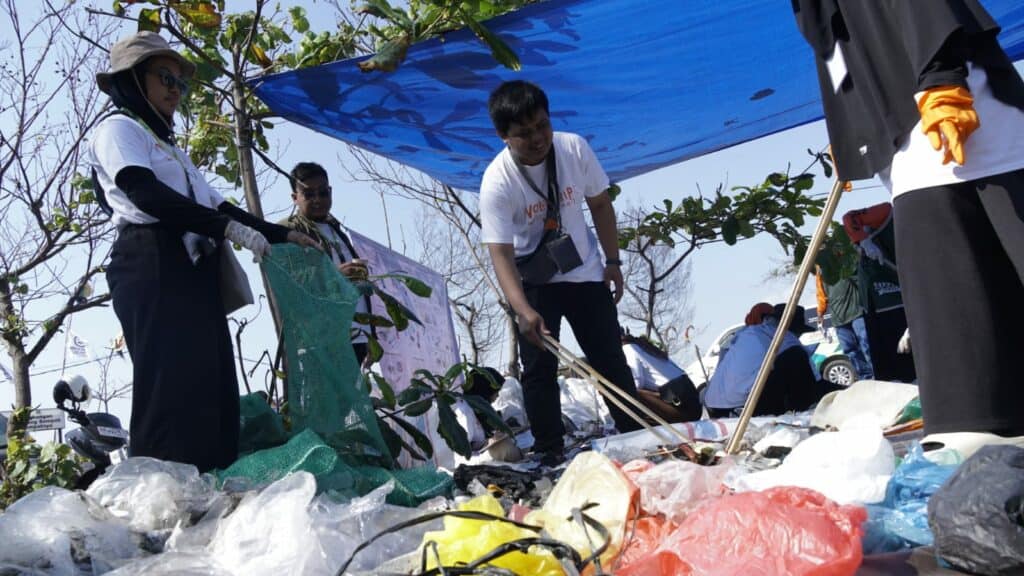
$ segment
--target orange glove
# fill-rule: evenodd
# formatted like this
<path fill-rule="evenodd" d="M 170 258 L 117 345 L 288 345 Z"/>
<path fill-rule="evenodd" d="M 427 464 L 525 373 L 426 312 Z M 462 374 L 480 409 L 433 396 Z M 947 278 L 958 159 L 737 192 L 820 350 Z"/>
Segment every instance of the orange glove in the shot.
<path fill-rule="evenodd" d="M 917 103 L 922 119 L 922 128 L 934 149 L 943 151 L 943 164 L 948 164 L 952 159 L 962 166 L 965 161 L 963 147 L 971 133 L 980 126 L 979 118 L 973 107 L 973 97 L 967 89 L 957 86 L 943 86 L 927 90 Z"/>

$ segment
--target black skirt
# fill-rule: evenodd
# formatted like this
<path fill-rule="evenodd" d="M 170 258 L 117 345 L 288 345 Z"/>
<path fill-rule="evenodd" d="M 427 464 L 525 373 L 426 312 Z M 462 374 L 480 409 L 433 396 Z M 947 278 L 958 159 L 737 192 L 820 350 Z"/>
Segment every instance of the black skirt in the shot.
<path fill-rule="evenodd" d="M 192 464 L 202 471 L 226 467 L 236 459 L 239 433 L 239 396 L 229 330 L 220 294 L 219 277 L 220 248 L 194 265 L 188 257 L 180 232 L 153 226 L 128 226 L 120 232 L 115 242 L 106 276 L 111 291 L 114 310 L 121 324 L 133 364 L 133 390 L 129 454 Z"/>

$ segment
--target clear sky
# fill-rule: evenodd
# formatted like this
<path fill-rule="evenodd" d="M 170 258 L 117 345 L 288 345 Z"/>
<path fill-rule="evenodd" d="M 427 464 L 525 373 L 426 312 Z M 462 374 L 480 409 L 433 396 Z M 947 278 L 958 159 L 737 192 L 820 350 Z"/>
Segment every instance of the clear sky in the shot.
<path fill-rule="evenodd" d="M 827 144 L 827 135 L 821 121 L 621 182 L 625 203 L 654 206 L 666 197 L 674 200 L 697 193 L 698 188 L 710 194 L 722 181 L 731 186 L 756 184 L 772 171 L 800 170 L 810 162 L 806 149 L 820 149 Z M 699 331 L 697 342 L 703 349 L 724 328 L 741 321 L 752 303 L 760 301 L 778 302 L 786 299 L 793 279 L 767 280 L 767 275 L 787 258 L 771 237 L 756 237 L 731 247 L 718 244 L 692 254 L 693 323 Z M 327 167 L 335 191 L 334 214 L 348 226 L 386 245 L 388 238 L 381 198 L 368 184 L 349 182 L 345 166 L 353 170 L 357 167 L 344 144 L 298 126 L 282 125 L 270 133 L 274 155 L 281 166 L 290 167 L 300 161 L 315 161 Z M 393 247 L 413 257 L 417 255 L 415 219 L 423 216 L 422 206 L 412 201 L 385 196 Z M 70 330 L 90 343 L 93 353 L 99 355 L 120 329 L 111 308 L 100 308 L 76 315 L 70 322 Z M 38 360 L 32 371 L 40 374 L 33 378 L 33 396 L 37 404 L 50 408 L 50 388 L 60 373 L 64 355 L 63 338 L 58 337 Z M 273 350 L 273 329 L 267 311 L 244 332 L 246 356 L 254 360 L 265 347 Z M 865 183 L 844 196 L 837 214 L 888 200 L 888 194 L 876 183 Z M 284 217 L 290 205 L 287 183 L 281 179 L 263 190 L 263 203 L 269 219 Z M 128 381 L 132 377 L 128 360 L 114 360 L 111 372 L 114 380 Z M 0 379 L 0 407 L 7 408 L 13 401 L 13 390 L 9 383 Z M 69 374 L 79 371 L 92 381 L 99 379 L 98 368 L 93 364 L 67 370 Z M 246 256 L 242 258 L 254 289 L 262 290 L 258 273 Z M 321 2 L 311 9 L 311 23 L 331 21 L 318 16 L 331 16 Z M 812 194 L 826 195 L 831 184 L 819 173 Z M 115 403 L 114 411 L 127 425 L 128 403 Z M 813 284 L 804 292 L 803 304 L 813 306 Z M 811 220 L 803 230 L 810 235 L 817 221 Z M 0 27 L 0 36 L 5 36 L 6 21 Z M 252 315 L 254 308 L 243 309 L 243 315 Z M 572 124 L 555 128 L 572 131 Z M 9 366 L 8 358 L 0 355 L 0 361 Z M 507 361 L 499 357 L 498 366 Z"/>

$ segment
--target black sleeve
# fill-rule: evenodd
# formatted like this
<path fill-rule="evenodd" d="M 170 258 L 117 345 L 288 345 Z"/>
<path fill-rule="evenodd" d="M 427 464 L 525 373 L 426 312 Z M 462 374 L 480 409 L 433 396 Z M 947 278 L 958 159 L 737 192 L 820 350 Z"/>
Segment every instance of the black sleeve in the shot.
<path fill-rule="evenodd" d="M 120 170 L 115 177 L 115 182 L 118 188 L 124 191 L 130 201 L 143 212 L 159 219 L 161 223 L 212 238 L 219 239 L 224 237 L 224 231 L 230 219 L 216 210 L 202 206 L 180 194 L 157 179 L 154 173 L 148 168 L 137 166 L 129 166 Z"/>
<path fill-rule="evenodd" d="M 925 67 L 918 79 L 918 91 L 922 91 L 936 87 L 953 85 L 968 88 L 967 81 L 968 74 L 966 65 L 969 48 L 966 35 L 962 30 L 958 30 L 949 37 L 932 59 Z"/>
<path fill-rule="evenodd" d="M 218 206 L 218 211 L 234 220 L 259 231 L 270 243 L 275 244 L 283 243 L 287 242 L 287 236 L 290 229 L 283 226 L 267 222 L 259 218 L 229 202 L 225 201 Z"/>

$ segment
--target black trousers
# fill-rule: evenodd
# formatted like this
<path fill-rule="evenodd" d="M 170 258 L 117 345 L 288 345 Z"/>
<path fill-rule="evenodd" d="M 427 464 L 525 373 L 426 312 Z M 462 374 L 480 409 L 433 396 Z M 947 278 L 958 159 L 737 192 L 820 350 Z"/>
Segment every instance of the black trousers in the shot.
<path fill-rule="evenodd" d="M 635 383 L 622 350 L 616 308 L 609 290 L 602 282 L 556 283 L 538 286 L 524 286 L 527 300 L 543 318 L 547 327 L 555 338 L 559 337 L 561 321 L 563 317 L 569 322 L 574 335 L 590 365 L 611 382 L 636 397 Z M 518 340 L 523 371 L 522 384 L 526 414 L 535 440 L 534 449 L 541 452 L 561 449 L 565 430 L 561 419 L 560 392 L 557 382 L 558 360 L 554 355 L 533 345 L 520 335 Z M 620 433 L 635 430 L 641 426 L 609 401 L 608 408 Z"/>
<path fill-rule="evenodd" d="M 926 433 L 967 431 L 1012 431 L 1024 435 L 1024 387 L 1019 366 L 1024 344 L 1024 185 L 1024 169 L 969 182 L 912 191 L 895 198 L 896 244 L 900 278 L 917 372 Z"/>
<path fill-rule="evenodd" d="M 873 313 L 864 315 L 865 323 L 871 355 L 871 361 L 875 378 L 881 380 L 889 380 L 905 382 L 913 382 L 916 377 L 915 367 L 912 355 L 898 353 L 897 349 L 899 341 L 908 326 L 904 308 L 895 308 L 886 311 Z"/>
<path fill-rule="evenodd" d="M 120 232 L 115 242 L 106 276 L 111 290 L 114 310 L 121 324 L 133 364 L 133 390 L 129 451 L 131 456 L 146 456 L 195 465 L 201 471 L 227 467 L 237 458 L 239 427 L 239 398 L 231 341 L 220 293 L 219 276 L 219 250 L 192 265 L 181 239 L 181 233 L 156 227 L 130 226 Z"/>

